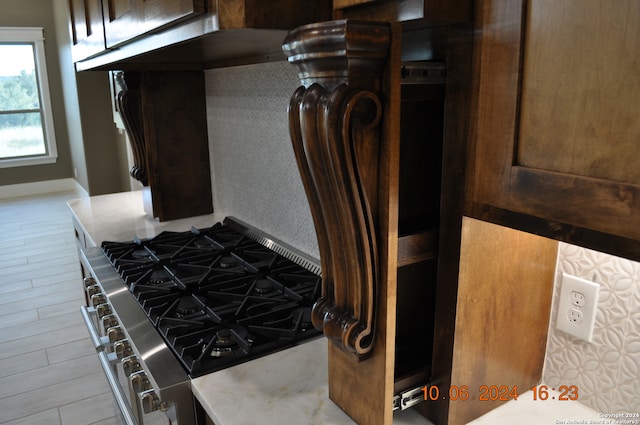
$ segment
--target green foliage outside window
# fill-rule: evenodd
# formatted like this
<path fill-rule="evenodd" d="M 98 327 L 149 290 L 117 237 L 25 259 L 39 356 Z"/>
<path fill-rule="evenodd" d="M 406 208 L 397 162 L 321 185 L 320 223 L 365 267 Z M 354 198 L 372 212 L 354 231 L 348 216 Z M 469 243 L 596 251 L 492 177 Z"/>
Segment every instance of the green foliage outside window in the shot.
<path fill-rule="evenodd" d="M 40 126 L 40 114 L 24 113 L 39 109 L 39 99 L 35 72 L 28 73 L 23 70 L 20 75 L 14 76 L 0 76 L 0 111 L 14 111 L 17 113 L 5 114 L 0 114 L 0 128 L 14 127 L 17 126 L 21 127 L 35 125 Z"/>
<path fill-rule="evenodd" d="M 11 76 L 0 76 L 0 157 L 11 157 L 42 154 L 46 152 L 44 142 L 42 127 L 38 89 L 35 71 L 27 72 L 23 70 L 19 75 Z"/>
<path fill-rule="evenodd" d="M 0 27 L 0 56 L 6 59 L 0 62 L 0 168 L 52 163 L 57 160 L 57 150 L 55 144 L 55 135 L 47 77 L 46 62 L 44 51 L 44 41 L 42 28 L 32 27 Z"/>

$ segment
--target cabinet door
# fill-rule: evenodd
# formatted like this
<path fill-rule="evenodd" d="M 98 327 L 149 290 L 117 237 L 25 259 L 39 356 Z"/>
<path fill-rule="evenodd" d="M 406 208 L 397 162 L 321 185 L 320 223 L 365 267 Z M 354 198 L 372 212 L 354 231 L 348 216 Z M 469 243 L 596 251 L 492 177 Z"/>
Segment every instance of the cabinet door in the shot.
<path fill-rule="evenodd" d="M 138 20 L 138 4 L 139 0 L 103 0 L 103 10 L 105 31 L 106 43 L 107 47 L 110 48 L 130 39 L 141 33 Z"/>
<path fill-rule="evenodd" d="M 592 231 L 640 241 L 640 165 L 638 145 L 640 138 L 640 103 L 640 64 L 636 54 L 640 49 L 640 5 L 634 0 L 618 0 L 613 8 L 608 0 L 485 0 L 477 3 L 476 23 L 478 38 L 474 41 L 475 111 L 473 139 L 475 143 L 475 170 L 471 177 L 473 209 L 475 215 L 491 214 L 490 210 L 515 212 L 545 220 L 552 228 L 563 223 Z"/>
<path fill-rule="evenodd" d="M 111 47 L 145 33 L 175 22 L 181 19 L 205 12 L 205 2 L 197 0 L 103 0 L 105 28 L 107 42 L 107 46 Z"/>
<path fill-rule="evenodd" d="M 139 0 L 139 20 L 141 27 L 141 31 L 145 32 L 157 29 L 167 24 L 175 22 L 182 19 L 196 15 L 205 11 L 205 5 L 203 1 L 189 0 Z"/>
<path fill-rule="evenodd" d="M 449 23 L 467 23 L 471 21 L 472 2 L 467 0 L 347 0 L 333 0 L 334 19 L 360 19 L 384 21 L 415 21 L 410 25 L 414 28 L 421 27 L 438 26 Z"/>
<path fill-rule="evenodd" d="M 357 5 L 368 3 L 371 3 L 380 0 L 334 0 L 333 5 L 334 9 L 339 9 L 352 6 Z"/>
<path fill-rule="evenodd" d="M 102 9 L 100 0 L 69 0 L 70 15 L 73 47 L 72 52 L 74 62 L 81 60 L 105 50 L 105 46 L 104 29 L 102 21 Z"/>

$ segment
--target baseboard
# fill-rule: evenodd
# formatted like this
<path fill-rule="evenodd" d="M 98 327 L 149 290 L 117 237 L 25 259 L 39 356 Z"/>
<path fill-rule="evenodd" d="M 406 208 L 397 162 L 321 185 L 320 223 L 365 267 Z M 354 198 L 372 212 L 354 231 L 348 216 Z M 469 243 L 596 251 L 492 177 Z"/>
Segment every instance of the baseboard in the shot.
<path fill-rule="evenodd" d="M 73 178 L 67 178 L 63 179 L 59 179 L 37 182 L 0 186 L 0 199 L 13 198 L 68 191 L 73 191 L 77 193 L 79 197 L 87 197 L 88 195 L 87 191 Z"/>

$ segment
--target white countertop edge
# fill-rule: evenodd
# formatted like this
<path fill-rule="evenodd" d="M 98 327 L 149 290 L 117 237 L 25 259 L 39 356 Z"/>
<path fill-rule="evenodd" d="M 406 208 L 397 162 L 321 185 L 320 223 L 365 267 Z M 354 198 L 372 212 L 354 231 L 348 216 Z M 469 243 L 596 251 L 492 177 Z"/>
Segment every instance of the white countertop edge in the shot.
<path fill-rule="evenodd" d="M 145 214 L 142 197 L 142 191 L 133 191 L 73 199 L 68 201 L 67 203 L 73 215 L 88 238 L 87 246 L 98 246 L 103 241 L 122 241 L 133 240 L 136 236 L 143 239 L 150 238 L 163 231 L 187 231 L 193 226 L 200 228 L 209 227 L 223 220 L 225 216 L 216 213 L 161 222 Z"/>

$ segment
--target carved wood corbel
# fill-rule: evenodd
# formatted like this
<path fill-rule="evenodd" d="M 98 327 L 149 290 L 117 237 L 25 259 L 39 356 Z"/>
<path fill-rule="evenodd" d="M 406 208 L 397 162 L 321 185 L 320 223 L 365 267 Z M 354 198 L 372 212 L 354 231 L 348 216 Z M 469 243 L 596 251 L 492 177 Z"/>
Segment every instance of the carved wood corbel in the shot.
<path fill-rule="evenodd" d="M 132 177 L 141 182 L 144 186 L 148 186 L 148 170 L 147 157 L 145 147 L 141 105 L 140 86 L 140 74 L 132 72 L 119 72 L 115 74 L 115 82 L 118 89 L 116 96 L 117 106 L 131 145 L 134 163 L 129 172 Z"/>
<path fill-rule="evenodd" d="M 373 350 L 378 292 L 377 197 L 379 150 L 379 128 L 382 112 L 382 104 L 379 98 L 381 76 L 387 58 L 390 40 L 389 24 L 343 20 L 307 25 L 291 31 L 282 46 L 291 63 L 297 67 L 302 86 L 295 91 L 289 104 L 289 127 L 294 151 L 310 207 L 318 240 L 323 276 L 322 296 L 313 307 L 312 318 L 314 325 L 345 351 L 353 353 L 361 360 Z"/>

